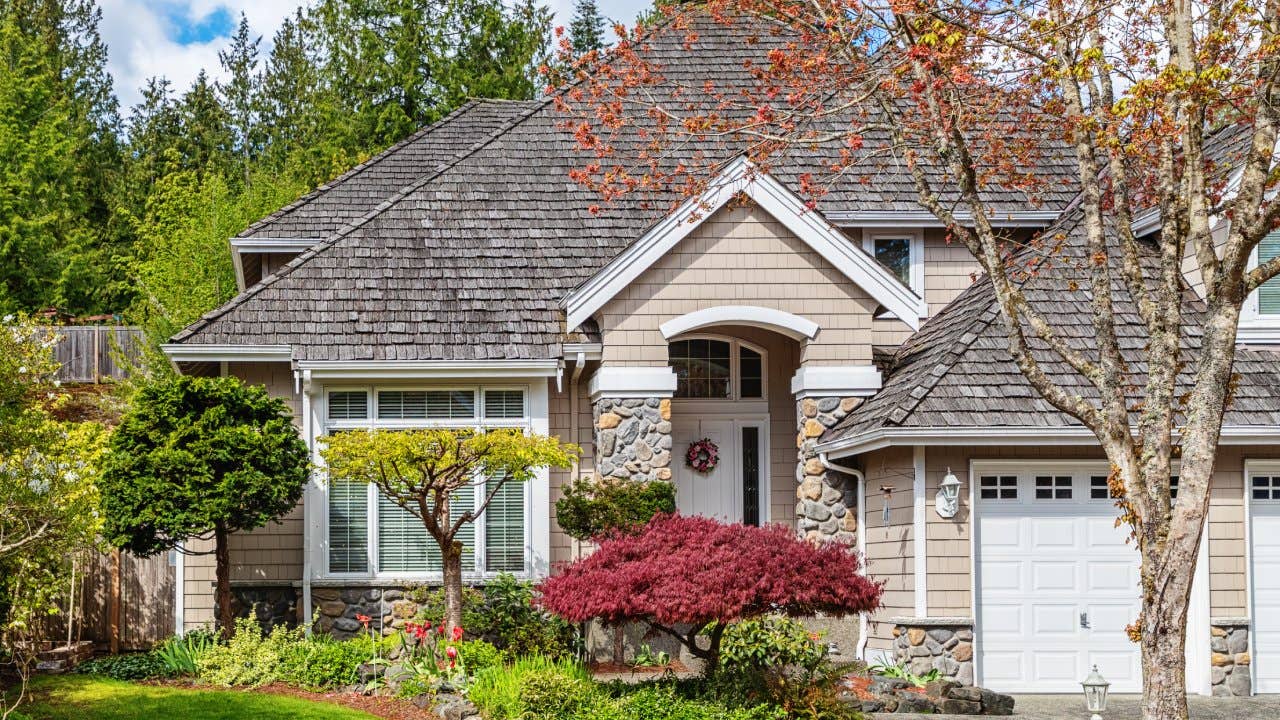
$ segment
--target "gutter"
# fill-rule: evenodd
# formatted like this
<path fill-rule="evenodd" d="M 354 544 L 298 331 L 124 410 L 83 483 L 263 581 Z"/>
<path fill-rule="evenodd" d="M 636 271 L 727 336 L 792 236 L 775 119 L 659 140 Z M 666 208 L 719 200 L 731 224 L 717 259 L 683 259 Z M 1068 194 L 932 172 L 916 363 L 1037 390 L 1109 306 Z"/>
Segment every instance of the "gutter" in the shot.
<path fill-rule="evenodd" d="M 822 465 L 826 468 L 852 476 L 856 481 L 856 500 L 859 517 L 858 529 L 856 535 L 856 548 L 863 564 L 864 574 L 866 567 L 866 529 L 864 525 L 866 516 L 865 509 L 866 480 L 864 474 L 860 470 L 831 462 L 826 453 L 820 452 L 818 457 Z M 865 660 L 865 653 L 868 640 L 868 617 L 866 612 L 859 613 L 859 637 L 854 652 L 856 659 Z"/>

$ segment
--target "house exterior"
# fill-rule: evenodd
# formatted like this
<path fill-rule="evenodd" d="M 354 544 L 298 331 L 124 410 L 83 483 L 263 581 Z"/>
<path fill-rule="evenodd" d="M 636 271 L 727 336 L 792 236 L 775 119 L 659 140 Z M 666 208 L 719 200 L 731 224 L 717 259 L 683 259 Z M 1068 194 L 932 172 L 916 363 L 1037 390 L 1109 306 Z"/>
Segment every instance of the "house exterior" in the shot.
<path fill-rule="evenodd" d="M 750 523 L 785 523 L 810 538 L 850 543 L 864 553 L 868 574 L 887 583 L 882 611 L 849 622 L 861 657 L 905 662 L 1007 692 L 1073 692 L 1095 662 L 1118 693 L 1140 690 L 1139 653 L 1123 630 L 1138 615 L 1138 555 L 1115 524 L 1104 456 L 1089 432 L 1038 397 L 1008 358 L 993 296 L 973 260 L 916 201 L 904 169 L 891 165 L 866 169 L 871 181 L 835 189 L 810 210 L 798 193 L 798 175 L 822 157 L 801 155 L 764 171 L 727 147 L 715 179 L 700 198 L 623 199 L 606 205 L 568 178 L 584 161 L 551 102 L 475 101 L 231 240 L 242 293 L 174 337 L 164 350 L 182 373 L 236 375 L 287 400 L 306 442 L 344 428 L 521 427 L 582 445 L 581 462 L 503 491 L 467 539 L 466 578 L 478 583 L 500 571 L 540 577 L 584 552 L 555 525 L 554 501 L 574 476 L 672 481 L 680 510 Z M 1280 360 L 1267 346 L 1280 342 L 1280 305 L 1265 287 L 1256 299 L 1239 361 L 1240 391 L 1227 419 L 1191 609 L 1188 678 L 1193 693 L 1280 692 L 1280 438 Z M 315 473 L 301 505 L 280 523 L 232 537 L 233 587 L 265 619 L 295 621 L 319 614 L 321 626 L 338 634 L 354 631 L 357 612 L 395 621 L 405 586 L 439 581 L 440 560 L 418 522 L 366 487 Z M 999 224 L 1016 240 L 1047 229 L 1061 239 L 1063 263 L 1026 281 L 1026 292 L 1070 337 L 1088 344 L 1088 298 L 1069 284 L 1080 251 L 1070 167 L 1047 152 L 1038 171 L 1055 190 L 1030 198 L 1015 192 L 989 198 Z M 698 38 L 654 39 L 670 77 L 730 82 L 778 36 L 711 21 L 691 10 Z M 177 601 L 179 630 L 213 621 L 212 557 L 186 556 Z M 707 437 L 719 447 L 721 463 L 699 474 L 682 461 L 688 445 Z M 953 478 L 960 486 L 958 512 L 939 512 L 939 487 Z M 1134 324 L 1126 350 L 1136 352 L 1143 340 Z M 1188 306 L 1199 303 L 1189 276 Z"/>

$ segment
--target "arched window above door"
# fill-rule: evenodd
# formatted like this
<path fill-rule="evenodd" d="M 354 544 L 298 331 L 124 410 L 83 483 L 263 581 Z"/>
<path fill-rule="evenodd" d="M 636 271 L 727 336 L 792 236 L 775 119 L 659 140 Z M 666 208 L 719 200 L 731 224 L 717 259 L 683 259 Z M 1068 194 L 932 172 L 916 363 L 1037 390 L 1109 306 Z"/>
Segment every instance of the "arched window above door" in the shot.
<path fill-rule="evenodd" d="M 764 399 L 766 390 L 764 351 L 737 340 L 709 337 L 696 337 L 669 342 L 669 362 L 677 378 L 676 398 L 733 400 L 744 399 Z"/>

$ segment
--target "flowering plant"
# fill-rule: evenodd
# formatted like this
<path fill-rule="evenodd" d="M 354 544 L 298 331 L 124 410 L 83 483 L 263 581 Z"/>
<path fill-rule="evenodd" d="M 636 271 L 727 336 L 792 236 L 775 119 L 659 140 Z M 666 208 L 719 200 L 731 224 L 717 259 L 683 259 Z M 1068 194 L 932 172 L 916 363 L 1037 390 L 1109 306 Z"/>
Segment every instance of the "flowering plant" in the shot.
<path fill-rule="evenodd" d="M 445 681 L 457 688 L 465 687 L 467 677 L 465 668 L 459 654 L 458 646 L 464 634 L 462 627 L 455 627 L 447 632 L 445 624 L 420 623 L 411 621 L 406 623 L 399 636 L 401 647 L 400 663 L 405 670 L 414 676 L 416 681 L 429 687 Z"/>
<path fill-rule="evenodd" d="M 691 444 L 688 449 L 685 457 L 687 465 L 700 473 L 710 473 L 718 464 L 718 446 L 708 438 L 704 438 Z"/>

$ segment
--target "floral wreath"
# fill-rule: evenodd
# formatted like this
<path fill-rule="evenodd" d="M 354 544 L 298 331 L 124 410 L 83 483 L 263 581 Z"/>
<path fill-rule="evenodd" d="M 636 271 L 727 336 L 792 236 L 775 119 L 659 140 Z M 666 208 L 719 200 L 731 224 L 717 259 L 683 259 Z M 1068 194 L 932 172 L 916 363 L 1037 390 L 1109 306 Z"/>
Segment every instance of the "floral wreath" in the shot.
<path fill-rule="evenodd" d="M 719 447 L 708 438 L 704 438 L 691 444 L 688 449 L 685 457 L 687 465 L 700 473 L 710 473 L 719 463 Z"/>

